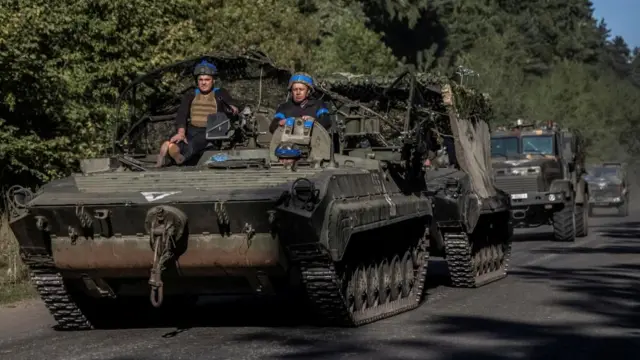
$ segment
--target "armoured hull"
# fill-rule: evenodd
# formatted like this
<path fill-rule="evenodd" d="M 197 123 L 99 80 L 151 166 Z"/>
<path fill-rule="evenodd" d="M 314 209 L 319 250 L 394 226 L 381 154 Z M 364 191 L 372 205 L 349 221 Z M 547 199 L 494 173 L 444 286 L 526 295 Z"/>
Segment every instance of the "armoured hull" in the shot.
<path fill-rule="evenodd" d="M 474 192 L 470 177 L 465 172 L 452 169 L 441 169 L 428 172 L 427 179 L 427 188 L 434 206 L 431 253 L 438 252 L 444 256 L 448 264 L 452 285 L 458 287 L 479 287 L 506 277 L 511 253 L 511 240 L 513 229 L 509 219 L 510 211 L 508 195 L 499 191 L 489 197 L 481 198 Z"/>
<path fill-rule="evenodd" d="M 376 171 L 354 168 L 328 170 L 271 168 L 262 170 L 147 171 L 77 175 L 48 185 L 28 203 L 22 214 L 14 219 L 11 225 L 19 241 L 25 262 L 31 267 L 35 284 L 62 328 L 75 329 L 95 326 L 100 320 L 90 319 L 79 298 L 125 298 L 151 294 L 152 303 L 160 307 L 164 296 L 227 294 L 276 293 L 304 285 L 316 308 L 325 318 L 342 325 L 360 325 L 418 306 L 426 271 L 427 250 L 421 248 L 431 212 L 430 201 L 425 197 L 402 194 L 396 184 Z M 390 293 L 383 308 L 376 308 L 373 297 L 366 307 L 352 293 L 350 306 L 343 277 L 346 273 L 354 287 L 359 276 L 375 278 L 376 297 L 384 286 Z M 358 265 L 368 258 L 372 263 L 363 268 L 352 269 L 352 247 L 372 245 L 352 240 L 375 233 L 391 236 L 390 228 L 409 239 L 367 250 L 367 257 L 356 256 Z M 343 302 L 323 291 L 332 286 L 343 296 Z M 388 279 L 389 271 L 395 271 L 396 279 Z M 384 243 L 385 239 L 377 238 L 368 241 Z"/>
<path fill-rule="evenodd" d="M 148 275 L 154 262 L 153 239 L 150 233 L 150 219 L 158 208 L 181 212 L 187 221 L 182 238 L 175 240 L 176 264 L 182 276 L 214 276 L 246 273 L 247 269 L 261 269 L 270 273 L 281 274 L 286 265 L 277 236 L 271 232 L 276 202 L 291 181 L 298 177 L 313 176 L 312 170 L 295 173 L 274 171 L 258 173 L 232 171 L 221 173 L 209 171 L 196 173 L 174 172 L 115 173 L 87 176 L 77 175 L 44 191 L 29 204 L 29 214 L 16 221 L 12 225 L 25 255 L 50 253 L 56 268 L 69 277 L 77 277 L 84 274 L 104 278 L 142 278 Z"/>

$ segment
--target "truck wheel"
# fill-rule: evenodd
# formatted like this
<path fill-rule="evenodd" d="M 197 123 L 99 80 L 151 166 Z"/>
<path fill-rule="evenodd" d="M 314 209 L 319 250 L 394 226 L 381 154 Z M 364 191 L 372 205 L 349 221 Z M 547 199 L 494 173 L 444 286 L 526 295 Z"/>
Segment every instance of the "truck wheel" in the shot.
<path fill-rule="evenodd" d="M 574 214 L 576 209 L 575 204 L 572 202 L 559 211 L 553 214 L 554 241 L 571 242 L 575 241 L 576 235 L 576 219 Z"/>
<path fill-rule="evenodd" d="M 575 213 L 575 220 L 576 232 L 575 237 L 586 237 L 589 231 L 588 218 L 588 207 L 589 209 L 588 201 L 588 197 L 585 195 L 586 202 L 582 204 L 576 204 Z"/>

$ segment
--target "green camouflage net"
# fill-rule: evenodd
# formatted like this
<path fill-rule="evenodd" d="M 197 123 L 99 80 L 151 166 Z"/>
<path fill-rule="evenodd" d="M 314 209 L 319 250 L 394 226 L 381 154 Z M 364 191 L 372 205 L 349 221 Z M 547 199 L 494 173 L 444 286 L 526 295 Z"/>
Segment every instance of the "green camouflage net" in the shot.
<path fill-rule="evenodd" d="M 425 159 L 434 160 L 441 154 L 448 154 L 449 163 L 440 163 L 446 167 L 453 164 L 469 176 L 472 191 L 482 200 L 496 195 L 496 190 L 491 177 L 493 173 L 490 155 L 490 147 L 489 124 L 493 118 L 489 98 L 484 95 L 445 79 L 428 74 L 406 72 L 399 77 L 384 77 L 347 74 L 335 74 L 318 80 L 319 91 L 330 101 L 349 103 L 367 107 L 366 115 L 358 114 L 360 119 L 371 121 L 375 118 L 384 119 L 378 128 L 379 135 L 386 140 L 384 146 L 394 146 L 408 151 L 404 158 L 415 163 L 422 163 Z M 358 137 L 364 136 L 361 131 L 344 131 L 348 134 L 353 133 Z M 358 147 L 355 141 L 345 147 L 353 149 Z M 348 113 L 343 119 L 348 121 L 350 117 Z M 371 136 L 366 136 L 366 140 L 371 143 Z M 412 84 L 414 91 L 411 97 Z"/>
<path fill-rule="evenodd" d="M 489 123 L 493 115 L 488 97 L 473 90 L 449 81 L 445 78 L 423 73 L 405 73 L 398 76 L 374 76 L 344 73 L 330 74 L 317 80 L 318 90 L 326 94 L 327 98 L 343 97 L 367 107 L 375 112 L 385 119 L 381 124 L 380 132 L 388 141 L 395 142 L 400 137 L 399 129 L 403 129 L 408 110 L 410 106 L 410 92 L 412 75 L 415 80 L 415 87 L 411 120 L 411 124 L 423 123 L 440 136 L 451 136 L 448 110 L 443 98 L 442 91 L 444 85 L 449 85 L 453 93 L 455 111 L 459 118 L 474 122 L 481 120 Z"/>
<path fill-rule="evenodd" d="M 214 87 L 222 87 L 228 90 L 236 101 L 240 102 L 243 106 L 248 106 L 255 112 L 259 110 L 264 111 L 266 116 L 272 117 L 278 105 L 286 100 L 288 80 L 291 74 L 289 71 L 278 68 L 263 54 L 255 52 L 239 55 L 211 54 L 173 64 L 153 71 L 137 79 L 125 90 L 119 116 L 120 122 L 114 134 L 116 145 L 131 153 L 144 154 L 156 154 L 163 142 L 176 133 L 175 118 L 182 96 L 189 91 L 195 91 L 196 85 L 192 72 L 196 64 L 204 59 L 214 63 L 218 70 Z M 135 102 L 131 102 L 131 98 L 135 91 Z"/>

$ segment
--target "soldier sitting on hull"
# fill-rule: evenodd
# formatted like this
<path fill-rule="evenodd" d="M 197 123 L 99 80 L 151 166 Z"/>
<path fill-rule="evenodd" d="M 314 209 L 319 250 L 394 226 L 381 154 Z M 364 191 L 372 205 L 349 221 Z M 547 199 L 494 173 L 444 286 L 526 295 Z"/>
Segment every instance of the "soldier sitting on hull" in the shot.
<path fill-rule="evenodd" d="M 238 113 L 237 105 L 227 90 L 222 88 L 214 88 L 214 76 L 218 73 L 215 65 L 204 60 L 195 67 L 194 72 L 197 82 L 197 89 L 193 92 L 187 92 L 183 97 L 177 113 L 176 121 L 177 133 L 162 145 L 156 166 L 160 167 L 164 165 L 167 153 L 173 160 L 178 165 L 203 152 L 208 144 L 206 137 L 207 118 L 211 114 L 222 112 L 234 115 Z M 187 119 L 191 120 L 187 124 Z"/>
<path fill-rule="evenodd" d="M 274 133 L 278 126 L 284 126 L 285 119 L 298 117 L 304 120 L 315 120 L 328 130 L 331 125 L 328 108 L 323 101 L 309 98 L 313 91 L 314 85 L 312 77 L 305 73 L 296 73 L 290 78 L 288 86 L 291 93 L 290 97 L 286 102 L 279 105 L 269 128 L 270 133 Z"/>

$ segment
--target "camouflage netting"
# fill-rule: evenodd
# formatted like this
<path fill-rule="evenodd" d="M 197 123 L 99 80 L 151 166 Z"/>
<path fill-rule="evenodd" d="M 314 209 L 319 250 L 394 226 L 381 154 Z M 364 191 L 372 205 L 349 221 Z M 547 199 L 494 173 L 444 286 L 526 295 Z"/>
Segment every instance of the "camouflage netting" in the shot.
<path fill-rule="evenodd" d="M 410 103 L 414 104 L 412 109 L 411 124 L 421 124 L 435 134 L 439 145 L 448 140 L 453 140 L 456 158 L 462 170 L 471 176 L 474 190 L 479 197 L 484 198 L 495 195 L 495 190 L 491 178 L 490 137 L 488 124 L 493 116 L 489 99 L 485 95 L 451 82 L 445 78 L 423 73 L 413 74 L 415 81 L 415 89 L 413 101 L 409 100 L 412 75 L 408 73 L 402 75 L 385 77 L 340 73 L 329 75 L 317 80 L 319 90 L 329 98 L 336 98 L 335 94 L 356 101 L 381 115 L 387 121 L 381 123 L 380 133 L 392 144 L 400 146 L 401 136 Z M 407 129 L 420 132 L 420 127 Z"/>
<path fill-rule="evenodd" d="M 279 104 L 286 100 L 288 80 L 291 74 L 289 71 L 278 68 L 265 56 L 259 53 L 250 53 L 236 56 L 219 54 L 208 55 L 180 62 L 151 72 L 135 80 L 123 94 L 123 105 L 120 109 L 120 123 L 116 130 L 115 140 L 122 139 L 121 145 L 133 153 L 155 154 L 163 142 L 176 132 L 175 117 L 181 98 L 186 91 L 195 91 L 196 83 L 192 73 L 195 65 L 204 59 L 214 63 L 218 69 L 215 86 L 227 89 L 235 99 L 256 112 L 259 108 L 267 111 L 266 116 L 271 118 Z M 131 106 L 131 97 L 135 92 L 135 106 Z"/>
<path fill-rule="evenodd" d="M 333 93 L 358 102 L 379 114 L 387 121 L 382 121 L 380 132 L 385 138 L 393 144 L 399 145 L 400 133 L 403 129 L 406 116 L 409 106 L 410 76 L 390 76 L 384 77 L 342 73 L 330 75 L 317 80 L 320 92 L 326 92 L 328 97 Z M 437 90 L 437 88 L 426 82 L 417 84 L 414 101 L 416 111 L 429 110 L 426 114 L 437 128 L 443 131 L 447 131 L 446 122 L 438 121 L 440 113 L 444 114 L 445 109 L 437 98 L 438 94 L 431 91 L 431 89 Z"/>
<path fill-rule="evenodd" d="M 336 93 L 347 98 L 357 101 L 382 115 L 398 128 L 402 128 L 409 105 L 409 99 L 411 75 L 403 76 L 389 76 L 385 77 L 343 73 L 339 73 L 323 77 L 317 80 L 319 90 L 329 93 Z M 422 73 L 414 74 L 416 81 L 416 90 L 413 101 L 414 107 L 414 115 L 422 120 L 428 117 L 437 131 L 444 135 L 452 135 L 448 115 L 448 110 L 443 101 L 441 91 L 442 86 L 447 84 L 451 86 L 456 99 L 456 110 L 461 118 L 489 122 L 492 116 L 490 104 L 487 97 L 471 90 L 450 82 L 444 78 Z M 389 131 L 390 126 L 386 126 L 382 134 L 393 135 L 393 131 Z"/>

